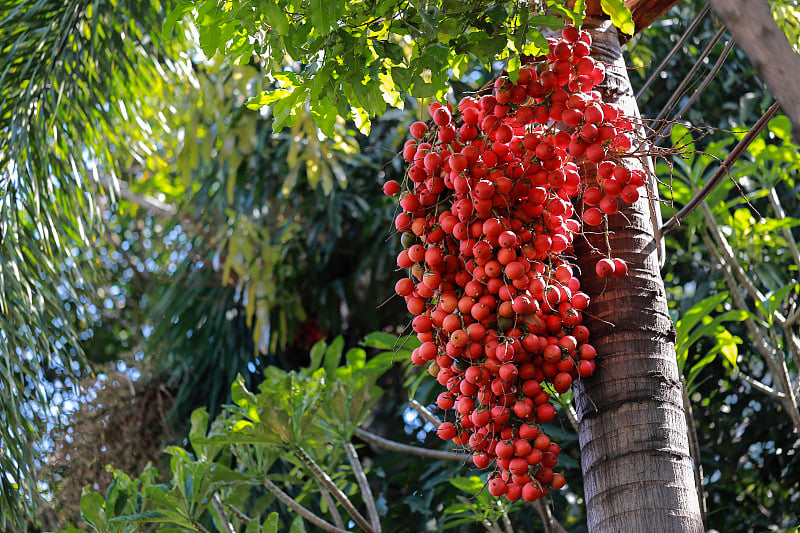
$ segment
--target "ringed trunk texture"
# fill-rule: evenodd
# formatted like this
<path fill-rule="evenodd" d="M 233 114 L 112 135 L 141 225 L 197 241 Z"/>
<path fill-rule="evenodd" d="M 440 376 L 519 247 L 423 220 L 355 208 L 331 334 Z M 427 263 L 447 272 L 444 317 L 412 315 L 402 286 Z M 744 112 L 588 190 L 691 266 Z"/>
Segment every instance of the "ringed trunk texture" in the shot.
<path fill-rule="evenodd" d="M 579 425 L 579 436 L 589 532 L 655 533 L 703 531 L 689 448 L 682 398 L 681 381 L 674 349 L 675 332 L 669 314 L 648 202 L 644 194 L 634 205 L 620 203 L 621 213 L 610 217 L 608 245 L 604 233 L 576 240 L 575 249 L 583 276 L 583 290 L 591 296 L 592 302 L 585 317 L 598 353 L 595 376 L 577 383 L 576 404 Z M 607 68 L 606 82 L 599 88 L 605 101 L 619 104 L 628 115 L 639 116 L 622 54 L 616 29 L 607 19 L 587 18 L 584 26 L 593 36 L 593 58 L 605 63 Z M 629 265 L 629 275 L 623 278 L 599 278 L 595 273 L 595 262 L 607 254 L 609 243 L 613 257 L 624 259 Z M 631 168 L 642 168 L 643 160 L 631 157 L 624 164 Z M 595 175 L 583 174 L 584 185 L 596 185 Z"/>

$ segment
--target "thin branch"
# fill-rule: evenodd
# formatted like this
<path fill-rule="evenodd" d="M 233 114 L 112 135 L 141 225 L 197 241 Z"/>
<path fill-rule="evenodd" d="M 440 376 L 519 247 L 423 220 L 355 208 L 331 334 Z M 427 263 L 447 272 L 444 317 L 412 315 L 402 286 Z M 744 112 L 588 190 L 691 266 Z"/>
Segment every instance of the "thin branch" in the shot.
<path fill-rule="evenodd" d="M 720 55 L 711 69 L 689 99 L 676 114 L 675 119 L 683 116 L 699 97 L 720 70 L 730 51 L 733 47 L 735 43 L 734 39 L 730 39 Z M 670 134 L 672 127 L 672 123 L 669 123 L 661 138 L 665 138 Z"/>
<path fill-rule="evenodd" d="M 734 252 L 727 239 L 718 225 L 710 209 L 705 202 L 701 206 L 701 210 L 710 232 L 719 249 L 724 258 L 717 257 L 720 264 L 727 265 L 728 269 L 746 291 L 752 299 L 759 302 L 763 302 L 765 298 L 761 291 L 757 288 L 751 279 L 735 258 Z M 783 317 L 776 311 L 775 313 L 778 319 L 782 321 Z M 747 310 L 747 307 L 742 304 L 741 310 Z M 735 281 L 730 287 L 737 287 Z M 710 248 L 714 248 L 713 252 L 717 249 L 711 244 Z"/>
<path fill-rule="evenodd" d="M 437 427 L 442 424 L 442 421 L 432 413 L 424 406 L 412 397 L 409 401 L 409 405 L 420 414 L 421 417 L 432 424 Z"/>
<path fill-rule="evenodd" d="M 800 251 L 790 229 L 784 226 L 782 233 L 787 242 L 796 266 L 800 267 Z M 774 186 L 768 188 L 768 197 L 778 219 L 784 220 L 787 216 L 780 201 L 780 199 Z"/>
<path fill-rule="evenodd" d="M 681 48 L 710 10 L 710 5 L 706 4 L 698 14 L 667 55 L 662 61 L 636 94 L 635 99 L 638 101 L 647 89 L 661 72 L 669 61 Z"/>
<path fill-rule="evenodd" d="M 344 523 L 340 513 L 339 512 L 335 502 L 329 492 L 324 488 L 320 486 L 320 491 L 323 498 L 330 512 L 333 519 L 335 525 L 340 528 L 344 529 Z"/>
<path fill-rule="evenodd" d="M 235 515 L 238 519 L 242 521 L 246 524 L 249 524 L 252 520 L 252 519 L 230 503 L 229 502 L 220 500 L 225 507 Z"/>
<path fill-rule="evenodd" d="M 775 114 L 779 107 L 779 103 L 774 103 L 739 142 L 730 153 L 714 174 L 693 198 L 677 213 L 663 225 L 660 231 L 662 235 L 665 235 L 675 228 L 678 224 L 697 208 L 701 203 L 728 173 L 730 169 L 743 153 L 750 144 L 766 126 L 769 121 Z"/>
<path fill-rule="evenodd" d="M 753 66 L 759 77 L 781 105 L 782 109 L 792 124 L 792 136 L 795 143 L 800 143 L 800 92 L 797 88 L 800 84 L 800 59 L 773 17 L 769 3 L 764 0 L 709 0 L 713 8 L 726 25 Z"/>
<path fill-rule="evenodd" d="M 356 450 L 351 442 L 344 442 L 343 445 L 350 464 L 352 468 L 361 491 L 364 502 L 367 508 L 367 512 L 372 527 L 377 533 L 381 533 L 381 528 L 380 519 L 377 510 L 375 500 Z"/>
<path fill-rule="evenodd" d="M 574 407 L 571 403 L 570 405 L 566 406 L 565 412 L 570 423 L 576 433 L 579 431 L 579 424 L 577 420 L 577 415 Z"/>
<path fill-rule="evenodd" d="M 684 91 L 691 81 L 695 74 L 702 64 L 704 60 L 711 52 L 716 44 L 723 35 L 726 29 L 724 24 L 717 32 L 697 59 L 694 65 L 678 87 L 672 94 L 670 98 L 661 111 L 653 123 L 653 129 L 669 114 L 682 96 Z M 657 147 L 664 138 L 659 136 L 653 143 Z M 661 130 L 665 125 L 661 125 L 656 135 L 660 135 Z"/>
<path fill-rule="evenodd" d="M 303 448 L 298 446 L 296 450 L 300 459 L 317 479 L 332 495 L 343 507 L 344 509 L 365 532 L 370 533 L 377 533 L 372 527 L 365 517 L 358 511 L 349 499 L 344 493 L 333 481 L 330 477 Z"/>
<path fill-rule="evenodd" d="M 152 197 L 138 195 L 130 190 L 126 185 L 120 182 L 113 182 L 108 178 L 100 178 L 99 181 L 101 184 L 112 192 L 118 192 L 119 196 L 144 208 L 166 217 L 172 217 L 177 213 L 177 209 L 173 206 L 164 203 Z"/>
<path fill-rule="evenodd" d="M 514 533 L 514 531 L 513 526 L 509 517 L 507 513 L 504 512 L 501 516 L 504 528 L 504 533 Z"/>
<path fill-rule="evenodd" d="M 225 533 L 236 533 L 235 529 L 231 523 L 228 518 L 221 500 L 216 492 L 212 497 L 212 504 L 217 514 L 222 526 Z"/>
<path fill-rule="evenodd" d="M 543 522 L 545 533 L 567 533 L 566 529 L 554 518 L 544 498 L 541 498 L 534 501 L 532 505 Z"/>
<path fill-rule="evenodd" d="M 779 400 L 784 400 L 786 396 L 783 392 L 777 391 L 754 378 L 740 371 L 738 377 L 753 388 L 753 389 Z"/>
<path fill-rule="evenodd" d="M 496 524 L 491 522 L 487 519 L 485 519 L 481 522 L 487 532 L 492 533 L 502 533 L 502 531 L 498 528 Z"/>
<path fill-rule="evenodd" d="M 782 405 L 786 408 L 796 432 L 800 433 L 800 412 L 784 359 L 781 355 L 775 353 L 775 349 L 770 349 L 769 344 L 762 334 L 754 319 L 748 316 L 745 320 L 745 324 L 753 337 L 756 347 L 762 356 L 773 379 L 779 382 L 785 396 L 781 400 Z M 701 235 L 707 247 L 716 258 L 723 268 L 723 272 L 731 295 L 734 302 L 739 309 L 747 311 L 748 307 L 739 292 L 739 288 L 732 272 L 742 270 L 740 266 L 730 254 L 727 241 L 720 231 L 707 205 L 703 203 L 701 207 L 709 229 L 716 236 L 720 243 L 720 251 L 706 234 Z M 746 277 L 741 271 L 740 276 Z"/>
<path fill-rule="evenodd" d="M 276 496 L 276 498 L 292 509 L 311 523 L 330 533 L 352 533 L 344 529 L 337 527 L 318 516 L 310 510 L 298 503 L 268 479 L 264 479 L 263 482 L 265 487 Z"/>
<path fill-rule="evenodd" d="M 695 481 L 698 497 L 701 519 L 705 528 L 707 528 L 707 521 L 706 517 L 707 511 L 705 496 L 703 488 L 703 472 L 700 454 L 700 448 L 697 434 L 696 425 L 693 418 L 693 411 L 690 400 L 687 393 L 685 381 L 681 377 L 681 384 L 683 403 L 686 422 L 688 430 L 688 436 L 690 452 L 694 466 L 694 473 Z"/>
<path fill-rule="evenodd" d="M 465 462 L 470 459 L 468 454 L 423 448 L 416 446 L 404 444 L 389 440 L 360 428 L 355 429 L 355 435 L 367 442 L 376 446 L 392 451 L 414 455 L 428 458 L 461 462 Z"/>

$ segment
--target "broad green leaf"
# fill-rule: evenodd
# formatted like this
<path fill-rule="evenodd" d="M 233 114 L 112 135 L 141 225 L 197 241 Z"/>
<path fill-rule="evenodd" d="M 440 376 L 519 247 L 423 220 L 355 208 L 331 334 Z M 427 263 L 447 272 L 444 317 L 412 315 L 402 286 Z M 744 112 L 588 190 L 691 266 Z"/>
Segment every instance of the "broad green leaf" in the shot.
<path fill-rule="evenodd" d="M 328 35 L 336 25 L 337 21 L 337 12 L 338 0 L 310 0 L 309 5 L 309 9 L 311 22 L 315 30 L 321 35 Z"/>
<path fill-rule="evenodd" d="M 775 134 L 779 138 L 790 143 L 791 139 L 791 122 L 785 115 L 781 114 L 776 116 L 768 122 L 768 129 Z"/>
<path fill-rule="evenodd" d="M 793 283 L 780 288 L 773 293 L 768 297 L 767 308 L 768 314 L 767 319 L 771 324 L 773 321 L 773 316 L 775 312 L 779 310 L 789 294 L 798 288 L 798 283 Z"/>
<path fill-rule="evenodd" d="M 105 532 L 107 527 L 104 506 L 104 500 L 101 495 L 93 492 L 85 492 L 81 497 L 80 506 L 82 515 L 84 519 L 88 523 L 98 532 Z"/>
<path fill-rule="evenodd" d="M 385 350 L 394 350 L 399 344 L 399 340 L 397 336 L 382 332 L 374 332 L 367 334 L 361 342 L 361 345 L 365 347 L 377 348 Z"/>
<path fill-rule="evenodd" d="M 285 12 L 284 8 L 273 0 L 263 0 L 258 4 L 258 8 L 263 11 L 267 22 L 278 35 L 288 35 L 290 28 L 290 23 Z"/>
<path fill-rule="evenodd" d="M 306 530 L 302 516 L 298 515 L 292 520 L 292 522 L 290 525 L 289 533 L 306 533 Z"/>
<path fill-rule="evenodd" d="M 270 105 L 277 101 L 290 96 L 292 91 L 282 88 L 270 91 L 263 91 L 258 95 L 251 98 L 247 101 L 246 106 L 251 109 L 257 110 L 262 107 Z"/>
<path fill-rule="evenodd" d="M 341 335 L 336 337 L 326 349 L 324 357 L 323 364 L 325 369 L 326 375 L 331 376 L 335 375 L 336 370 L 339 366 L 342 357 L 342 353 L 344 346 L 344 340 Z"/>
<path fill-rule="evenodd" d="M 231 397 L 234 403 L 240 407 L 245 408 L 256 405 L 257 403 L 256 396 L 246 388 L 243 377 L 239 374 L 233 384 L 231 390 Z"/>
<path fill-rule="evenodd" d="M 623 0 L 601 0 L 601 7 L 603 11 L 611 17 L 612 23 L 624 33 L 629 35 L 633 35 L 635 31 L 635 25 L 632 19 L 632 15 L 628 7 L 626 7 Z"/>
<path fill-rule="evenodd" d="M 267 519 L 261 527 L 262 533 L 277 533 L 279 526 L 279 518 L 277 512 L 271 512 Z M 250 533 L 249 531 L 245 533 Z"/>
<path fill-rule="evenodd" d="M 469 477 L 457 477 L 450 480 L 450 483 L 457 488 L 465 492 L 475 495 L 484 487 L 485 481 L 476 476 L 471 476 Z"/>
<path fill-rule="evenodd" d="M 208 429 L 208 425 L 210 417 L 206 409 L 203 407 L 193 411 L 190 418 L 189 440 L 195 453 L 202 458 L 207 458 L 205 455 L 205 447 L 197 438 L 205 438 Z"/>
<path fill-rule="evenodd" d="M 319 341 L 314 344 L 310 351 L 310 362 L 309 369 L 313 371 L 317 369 L 321 366 L 326 349 L 326 344 L 324 339 Z"/>
<path fill-rule="evenodd" d="M 529 25 L 539 28 L 547 28 L 556 30 L 564 28 L 565 24 L 563 20 L 557 16 L 547 15 L 537 15 L 529 18 Z"/>

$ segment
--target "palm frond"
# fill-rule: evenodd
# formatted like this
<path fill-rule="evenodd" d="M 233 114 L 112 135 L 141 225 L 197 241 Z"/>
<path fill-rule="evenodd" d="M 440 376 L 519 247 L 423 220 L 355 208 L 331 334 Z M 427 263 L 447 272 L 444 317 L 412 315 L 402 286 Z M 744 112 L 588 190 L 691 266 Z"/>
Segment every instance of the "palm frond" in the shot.
<path fill-rule="evenodd" d="M 35 491 L 33 444 L 51 415 L 47 408 L 52 391 L 44 377 L 54 370 L 74 377 L 83 367 L 75 325 L 75 309 L 65 303 L 91 303 L 91 268 L 78 268 L 78 250 L 88 251 L 98 230 L 96 197 L 98 168 L 113 178 L 116 174 L 113 161 L 136 155 L 136 147 L 127 145 L 113 126 L 120 116 L 129 120 L 137 107 L 136 89 L 161 77 L 152 29 L 160 29 L 161 7 L 157 2 L 93 0 L 0 0 L 0 473 L 0 530 L 21 526 L 33 503 Z"/>

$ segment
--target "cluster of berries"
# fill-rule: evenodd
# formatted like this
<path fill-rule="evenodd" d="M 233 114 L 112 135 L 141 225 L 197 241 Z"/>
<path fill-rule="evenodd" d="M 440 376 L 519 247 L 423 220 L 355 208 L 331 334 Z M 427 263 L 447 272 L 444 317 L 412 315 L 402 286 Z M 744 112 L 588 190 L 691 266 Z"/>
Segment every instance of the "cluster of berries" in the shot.
<path fill-rule="evenodd" d="M 565 485 L 563 476 L 553 471 L 561 448 L 546 435 L 541 425 L 557 416 L 551 401 L 556 394 L 568 391 L 574 380 L 594 374 L 596 353 L 581 315 L 589 304 L 571 259 L 574 238 L 584 230 L 584 225 L 597 226 L 618 209 L 618 201 L 636 202 L 645 176 L 618 164 L 619 156 L 630 150 L 632 125 L 616 106 L 604 103 L 593 88 L 604 79 L 604 67 L 589 57 L 591 41 L 588 34 L 568 26 L 560 39 L 550 39 L 549 54 L 536 63 L 521 69 L 515 84 L 505 77 L 496 80 L 491 94 L 460 100 L 457 113 L 448 105 L 435 103 L 430 106 L 431 123 L 415 122 L 402 153 L 409 167 L 403 188 L 393 180 L 384 185 L 385 194 L 398 195 L 401 209 L 394 222 L 405 246 L 396 263 L 410 273 L 394 287 L 414 316 L 412 327 L 422 345 L 411 355 L 414 365 L 428 365 L 428 371 L 445 388 L 436 401 L 441 410 L 455 410 L 455 419 L 439 426 L 438 435 L 472 451 L 473 464 L 481 468 L 497 465 L 487 485 L 492 495 L 531 501 Z M 608 257 L 596 263 L 598 276 L 625 276 L 626 262 Z M 597 166 L 597 186 L 582 188 L 577 162 Z M 576 213 L 573 205 L 582 196 L 582 213 Z"/>

